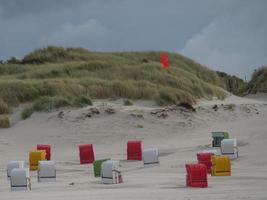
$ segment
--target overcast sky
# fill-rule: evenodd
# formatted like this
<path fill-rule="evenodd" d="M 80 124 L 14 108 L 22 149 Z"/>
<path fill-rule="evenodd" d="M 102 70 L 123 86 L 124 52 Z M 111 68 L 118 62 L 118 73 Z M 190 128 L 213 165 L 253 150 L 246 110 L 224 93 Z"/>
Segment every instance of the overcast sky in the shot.
<path fill-rule="evenodd" d="M 91 50 L 102 51 L 162 50 L 178 52 L 212 68 L 240 76 L 241 78 L 248 77 L 255 68 L 267 64 L 267 0 L 0 0 L 0 59 L 6 59 L 12 56 L 21 57 L 36 48 L 52 45 L 83 47 Z"/>

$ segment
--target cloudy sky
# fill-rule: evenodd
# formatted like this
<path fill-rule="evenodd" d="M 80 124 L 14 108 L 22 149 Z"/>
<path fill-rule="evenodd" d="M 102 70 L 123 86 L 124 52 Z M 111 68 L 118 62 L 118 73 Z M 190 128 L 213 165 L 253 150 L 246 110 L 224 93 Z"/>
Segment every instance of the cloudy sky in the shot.
<path fill-rule="evenodd" d="M 255 68 L 267 64 L 267 0 L 74 0 L 0 0 L 0 59 L 6 59 L 12 56 L 21 57 L 36 48 L 53 44 L 54 45 L 83 47 L 91 50 L 102 51 L 162 50 L 175 51 L 192 58 L 214 69 L 223 71 L 240 76 L 242 79 L 246 74 L 248 78 Z"/>

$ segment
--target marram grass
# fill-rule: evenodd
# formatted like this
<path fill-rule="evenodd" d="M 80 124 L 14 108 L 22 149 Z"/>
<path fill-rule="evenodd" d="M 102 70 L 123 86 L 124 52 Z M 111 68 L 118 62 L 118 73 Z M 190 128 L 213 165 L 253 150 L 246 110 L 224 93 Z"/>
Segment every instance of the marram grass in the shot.
<path fill-rule="evenodd" d="M 172 53 L 166 53 L 170 61 L 170 70 L 163 69 L 159 61 L 161 52 L 133 52 L 107 53 L 93 52 L 79 48 L 66 48 L 50 46 L 46 48 L 37 50 L 27 55 L 17 64 L 0 64 L 0 113 L 7 113 L 11 107 L 15 106 L 25 102 L 33 102 L 33 106 L 24 111 L 21 117 L 25 118 L 35 111 L 45 111 L 64 106 L 81 106 L 90 104 L 90 99 L 105 98 L 144 99 L 154 100 L 161 105 L 176 104 L 185 101 L 193 104 L 198 98 L 208 98 L 217 97 L 221 99 L 225 97 L 226 93 L 218 86 L 223 86 L 222 81 L 215 72 L 199 64 L 192 60 L 178 54 Z M 44 107 L 40 109 L 37 105 L 39 101 L 43 101 Z"/>

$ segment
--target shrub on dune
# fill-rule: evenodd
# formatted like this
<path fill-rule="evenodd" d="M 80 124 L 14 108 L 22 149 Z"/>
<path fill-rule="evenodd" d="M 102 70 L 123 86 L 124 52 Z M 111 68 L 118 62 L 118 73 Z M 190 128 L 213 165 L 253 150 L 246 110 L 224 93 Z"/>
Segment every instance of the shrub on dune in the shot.
<path fill-rule="evenodd" d="M 6 128 L 10 127 L 11 124 L 10 121 L 9 117 L 8 117 L 4 115 L 0 115 L 0 128 Z"/>

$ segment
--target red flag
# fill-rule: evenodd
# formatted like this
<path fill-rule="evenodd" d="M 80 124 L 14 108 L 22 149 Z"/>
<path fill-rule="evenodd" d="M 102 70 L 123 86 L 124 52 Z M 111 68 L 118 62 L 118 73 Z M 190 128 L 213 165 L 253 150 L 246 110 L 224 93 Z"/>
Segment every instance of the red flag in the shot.
<path fill-rule="evenodd" d="M 169 67 L 168 61 L 169 61 L 168 57 L 167 57 L 166 53 L 161 53 L 160 60 L 161 63 L 164 69 L 168 69 Z"/>

